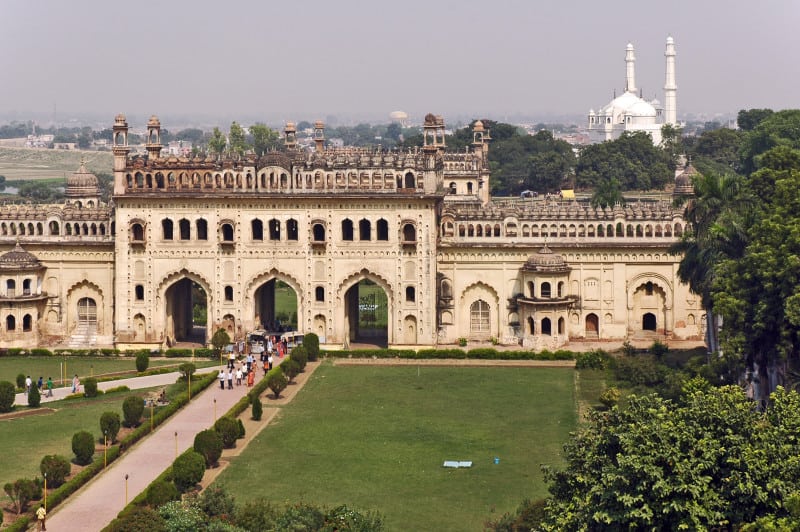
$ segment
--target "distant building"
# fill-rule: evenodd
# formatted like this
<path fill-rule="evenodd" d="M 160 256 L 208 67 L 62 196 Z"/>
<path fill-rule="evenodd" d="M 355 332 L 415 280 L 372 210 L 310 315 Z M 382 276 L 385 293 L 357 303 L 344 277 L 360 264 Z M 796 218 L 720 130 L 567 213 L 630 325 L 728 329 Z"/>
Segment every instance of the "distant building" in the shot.
<path fill-rule="evenodd" d="M 53 142 L 55 136 L 51 134 L 46 134 L 44 135 L 28 135 L 25 143 L 25 147 L 32 148 L 49 148 Z"/>
<path fill-rule="evenodd" d="M 183 157 L 189 156 L 192 152 L 193 144 L 189 141 L 177 140 L 179 141 L 172 141 L 168 143 L 167 152 L 169 155 Z"/>
<path fill-rule="evenodd" d="M 665 102 L 663 107 L 657 99 L 649 101 L 643 99 L 636 86 L 635 77 L 635 58 L 633 45 L 629 43 L 626 48 L 626 86 L 623 94 L 615 98 L 596 112 L 592 108 L 589 112 L 587 131 L 592 142 L 601 142 L 618 138 L 624 132 L 644 131 L 650 134 L 655 145 L 661 144 L 661 127 L 666 124 L 677 125 L 676 111 L 677 87 L 675 80 L 675 47 L 673 38 L 668 36 L 666 44 L 666 71 L 664 91 Z"/>

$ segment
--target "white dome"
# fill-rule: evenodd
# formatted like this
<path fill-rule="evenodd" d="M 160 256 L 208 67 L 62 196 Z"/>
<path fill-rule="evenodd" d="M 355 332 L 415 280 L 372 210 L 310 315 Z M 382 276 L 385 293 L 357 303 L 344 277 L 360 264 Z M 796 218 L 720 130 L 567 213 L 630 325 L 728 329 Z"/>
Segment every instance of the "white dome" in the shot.
<path fill-rule="evenodd" d="M 609 104 L 602 108 L 599 114 L 606 116 L 612 116 L 615 122 L 621 121 L 623 116 L 628 115 L 636 116 L 655 117 L 657 116 L 656 110 L 650 103 L 630 92 L 625 92 L 620 96 L 611 101 Z"/>
<path fill-rule="evenodd" d="M 394 111 L 390 113 L 390 118 L 393 120 L 404 120 L 408 119 L 408 115 L 406 112 L 400 111 Z"/>
<path fill-rule="evenodd" d="M 644 100 L 640 100 L 629 107 L 627 113 L 633 116 L 650 117 L 656 117 L 657 114 L 655 108 L 649 103 Z"/>

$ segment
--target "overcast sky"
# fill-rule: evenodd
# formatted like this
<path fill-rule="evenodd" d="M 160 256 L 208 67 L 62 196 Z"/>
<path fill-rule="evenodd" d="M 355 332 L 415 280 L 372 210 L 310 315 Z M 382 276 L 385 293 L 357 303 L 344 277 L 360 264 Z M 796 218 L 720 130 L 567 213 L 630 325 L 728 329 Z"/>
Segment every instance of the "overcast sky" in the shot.
<path fill-rule="evenodd" d="M 779 109 L 800 106 L 800 0 L 672 0 L 668 1 L 588 0 L 407 0 L 396 2 L 373 0 L 285 1 L 187 0 L 116 2 L 105 0 L 0 0 L 0 115 L 57 112 L 61 117 L 83 113 L 108 114 L 110 123 L 115 113 L 173 115 L 240 116 L 295 120 L 334 115 L 385 116 L 392 110 L 404 110 L 416 118 L 426 113 L 478 117 L 582 115 L 607 103 L 625 87 L 625 44 L 635 44 L 637 82 L 645 97 L 663 100 L 665 39 L 672 34 L 677 50 L 678 118 L 691 114 L 735 113 L 738 109 L 760 107 Z"/>

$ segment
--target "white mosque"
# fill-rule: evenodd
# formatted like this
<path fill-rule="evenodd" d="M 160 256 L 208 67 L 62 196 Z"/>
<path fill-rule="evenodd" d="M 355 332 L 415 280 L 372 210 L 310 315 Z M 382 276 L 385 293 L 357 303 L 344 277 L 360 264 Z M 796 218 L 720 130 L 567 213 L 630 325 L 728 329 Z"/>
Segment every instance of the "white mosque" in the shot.
<path fill-rule="evenodd" d="M 672 36 L 667 38 L 665 54 L 666 60 L 666 72 L 664 90 L 664 106 L 656 99 L 648 101 L 641 97 L 635 83 L 635 58 L 633 45 L 629 43 L 626 48 L 626 87 L 623 94 L 615 98 L 596 113 L 593 109 L 589 111 L 587 132 L 592 142 L 601 142 L 618 138 L 624 132 L 645 131 L 651 135 L 654 144 L 661 144 L 661 127 L 666 124 L 677 125 L 676 112 L 677 88 L 675 80 L 675 45 Z"/>

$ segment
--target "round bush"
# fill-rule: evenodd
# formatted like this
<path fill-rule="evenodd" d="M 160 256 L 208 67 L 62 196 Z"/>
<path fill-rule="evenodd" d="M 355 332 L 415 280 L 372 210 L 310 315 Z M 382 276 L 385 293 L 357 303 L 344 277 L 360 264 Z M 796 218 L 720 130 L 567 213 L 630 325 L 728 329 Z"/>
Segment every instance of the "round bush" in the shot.
<path fill-rule="evenodd" d="M 164 480 L 157 480 L 150 485 L 147 489 L 146 496 L 146 501 L 149 506 L 153 508 L 156 508 L 168 502 L 180 499 L 180 493 L 174 483 Z"/>
<path fill-rule="evenodd" d="M 147 370 L 149 366 L 149 354 L 145 352 L 139 352 L 136 356 L 135 362 L 136 368 L 138 372 L 143 372 Z"/>
<path fill-rule="evenodd" d="M 84 392 L 86 397 L 96 397 L 98 394 L 97 380 L 91 377 L 90 378 L 86 378 L 83 384 L 84 386 Z"/>
<path fill-rule="evenodd" d="M 15 388 L 12 382 L 6 381 L 0 381 L 0 412 L 5 413 L 13 410 L 15 398 Z"/>
<path fill-rule="evenodd" d="M 187 380 L 190 376 L 194 374 L 196 370 L 196 366 L 192 363 L 187 362 L 180 365 L 178 370 L 181 376 L 181 380 Z"/>
<path fill-rule="evenodd" d="M 110 532 L 127 532 L 135 530 L 145 530 L 149 532 L 166 532 L 166 521 L 155 511 L 145 507 L 140 507 L 134 506 L 130 512 L 115 520 L 105 529 Z"/>
<path fill-rule="evenodd" d="M 65 457 L 58 455 L 45 455 L 40 463 L 40 471 L 43 477 L 46 475 L 49 488 L 56 488 L 62 485 L 70 472 L 70 466 L 69 461 Z"/>
<path fill-rule="evenodd" d="M 142 398 L 136 395 L 131 395 L 124 400 L 123 405 L 123 415 L 124 419 L 123 424 L 127 427 L 139 426 L 144 409 L 144 402 Z"/>
<path fill-rule="evenodd" d="M 267 384 L 269 389 L 273 392 L 275 399 L 278 399 L 280 396 L 280 392 L 284 390 L 288 386 L 288 381 L 282 371 L 276 372 L 270 376 Z"/>
<path fill-rule="evenodd" d="M 100 422 L 101 432 L 106 435 L 110 443 L 114 443 L 121 426 L 120 417 L 116 412 L 105 412 L 101 415 Z"/>
<path fill-rule="evenodd" d="M 21 373 L 16 376 L 16 384 L 18 389 L 24 389 L 25 387 L 26 376 Z"/>
<path fill-rule="evenodd" d="M 308 354 L 303 344 L 292 349 L 290 359 L 296 361 L 299 366 L 302 372 L 304 370 L 308 362 Z"/>
<path fill-rule="evenodd" d="M 28 393 L 28 406 L 34 408 L 38 408 L 41 403 L 41 395 L 38 389 L 38 387 L 35 382 L 31 387 Z"/>
<path fill-rule="evenodd" d="M 283 361 L 280 365 L 280 367 L 287 378 L 289 383 L 293 382 L 292 381 L 301 371 L 300 365 L 293 359 L 289 358 L 289 359 Z"/>
<path fill-rule="evenodd" d="M 246 432 L 245 428 L 241 419 L 237 419 L 238 429 L 238 439 L 244 438 L 246 434 Z"/>
<path fill-rule="evenodd" d="M 182 492 L 189 490 L 202 480 L 206 467 L 206 463 L 204 457 L 200 454 L 194 451 L 189 451 L 179 456 L 173 463 L 172 469 L 173 479 L 177 488 Z"/>
<path fill-rule="evenodd" d="M 193 447 L 194 451 L 202 455 L 205 460 L 206 466 L 210 467 L 216 464 L 222 453 L 223 447 L 223 441 L 221 436 L 216 430 L 209 429 L 199 432 L 195 437 Z"/>
<path fill-rule="evenodd" d="M 239 427 L 237 421 L 227 415 L 217 420 L 214 425 L 214 429 L 220 434 L 225 448 L 235 448 L 236 439 L 239 437 Z"/>
<path fill-rule="evenodd" d="M 259 397 L 255 397 L 252 404 L 252 411 L 251 415 L 253 420 L 260 421 L 262 417 L 263 413 L 263 406 Z"/>
<path fill-rule="evenodd" d="M 93 436 L 88 431 L 79 431 L 73 435 L 72 442 L 72 450 L 75 455 L 75 462 L 80 465 L 87 465 L 91 463 L 95 448 L 95 444 Z"/>
<path fill-rule="evenodd" d="M 308 360 L 313 362 L 317 360 L 319 356 L 319 337 L 314 333 L 309 333 L 304 336 L 302 344 L 308 355 Z"/>

